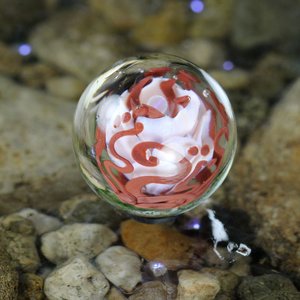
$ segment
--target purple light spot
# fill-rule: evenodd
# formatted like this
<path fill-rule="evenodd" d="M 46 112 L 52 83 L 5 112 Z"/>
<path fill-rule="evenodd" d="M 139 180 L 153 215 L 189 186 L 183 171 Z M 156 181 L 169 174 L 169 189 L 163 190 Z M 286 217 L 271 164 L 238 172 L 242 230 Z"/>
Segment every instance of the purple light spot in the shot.
<path fill-rule="evenodd" d="M 233 62 L 231 61 L 225 61 L 223 64 L 223 68 L 225 71 L 229 71 L 233 70 L 234 66 Z"/>
<path fill-rule="evenodd" d="M 190 3 L 190 9 L 195 13 L 201 13 L 204 9 L 204 3 L 200 0 L 192 0 Z"/>
<path fill-rule="evenodd" d="M 198 218 L 194 218 L 190 220 L 189 221 L 186 225 L 186 229 L 191 230 L 199 230 L 201 227 L 200 220 Z"/>
<path fill-rule="evenodd" d="M 21 44 L 18 48 L 18 50 L 19 54 L 23 56 L 27 56 L 31 54 L 32 50 L 32 47 L 28 44 Z"/>

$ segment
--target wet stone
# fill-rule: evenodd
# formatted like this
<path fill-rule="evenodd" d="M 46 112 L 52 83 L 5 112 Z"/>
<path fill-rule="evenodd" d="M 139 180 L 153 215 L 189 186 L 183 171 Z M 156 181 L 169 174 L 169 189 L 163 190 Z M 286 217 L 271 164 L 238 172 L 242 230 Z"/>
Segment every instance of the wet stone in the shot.
<path fill-rule="evenodd" d="M 19 73 L 21 69 L 21 66 L 22 60 L 20 56 L 17 52 L 16 49 L 14 49 L 1 42 L 0 43 L 0 73 L 3 74 L 11 76 Z"/>
<path fill-rule="evenodd" d="M 41 249 L 42 252 L 48 260 L 56 264 L 62 263 L 68 259 L 79 254 L 83 254 L 89 258 L 93 258 L 107 248 L 114 242 L 117 240 L 116 234 L 107 227 L 100 224 L 74 224 L 70 225 L 66 225 L 55 231 L 43 235 L 41 239 L 42 244 Z"/>
<path fill-rule="evenodd" d="M 20 279 L 19 296 L 18 300 L 42 300 L 44 299 L 43 286 L 43 282 L 44 282 L 43 278 L 39 276 L 32 273 L 24 273 L 26 274 L 22 274 Z"/>
<path fill-rule="evenodd" d="M 238 257 L 238 258 L 233 264 L 230 268 L 229 271 L 230 271 L 240 277 L 244 277 L 250 275 L 251 273 L 250 267 L 251 257 Z"/>
<path fill-rule="evenodd" d="M 247 71 L 239 69 L 235 69 L 231 71 L 213 70 L 210 73 L 213 78 L 217 80 L 225 90 L 238 90 L 247 88 L 250 82 L 250 75 Z"/>
<path fill-rule="evenodd" d="M 229 96 L 235 112 L 236 113 L 236 117 L 238 132 L 239 139 L 243 142 L 251 136 L 251 134 L 256 132 L 257 128 L 266 120 L 270 111 L 270 107 L 267 99 L 256 96 L 252 96 L 242 91 L 230 91 Z"/>
<path fill-rule="evenodd" d="M 164 50 L 165 53 L 167 53 L 179 56 L 191 61 L 196 64 L 202 68 L 217 67 L 221 66 L 224 60 L 224 51 L 222 45 L 219 43 L 206 39 L 194 38 L 196 39 L 188 39 L 176 46 L 170 47 L 166 47 Z"/>
<path fill-rule="evenodd" d="M 122 36 L 118 36 L 114 35 L 105 23 L 102 18 L 100 18 L 87 9 L 83 9 L 64 11 L 53 15 L 53 17 L 36 27 L 30 38 L 34 52 L 41 60 L 53 65 L 62 70 L 79 78 L 84 82 L 89 82 L 105 68 L 123 56 L 119 54 L 122 49 L 126 49 L 122 40 Z"/>
<path fill-rule="evenodd" d="M 114 246 L 107 249 L 98 256 L 95 261 L 101 271 L 106 277 L 111 282 L 116 286 L 128 292 L 132 291 L 137 284 L 142 280 L 142 277 L 140 269 L 142 264 L 138 256 L 132 251 L 124 247 L 120 246 Z"/>
<path fill-rule="evenodd" d="M 21 1 L 17 0 L 13 0 L 9 1 L 9 6 L 7 0 L 0 0 L 0 39 L 10 40 L 14 39 L 23 35 L 38 21 L 42 19 L 45 15 L 45 1 L 35 0 Z"/>
<path fill-rule="evenodd" d="M 38 63 L 31 64 L 27 64 L 23 65 L 21 70 L 19 74 L 18 75 L 21 81 L 27 85 L 28 86 L 35 88 L 43 88 L 46 86 L 46 82 L 58 74 L 58 70 L 48 64 L 46 64 L 42 62 L 36 62 Z"/>
<path fill-rule="evenodd" d="M 42 92 L 19 85 L 3 77 L 0 77 L 0 109 L 1 113 L 0 120 L 0 198 L 0 215 L 13 213 L 26 207 L 51 211 L 55 209 L 62 200 L 84 191 L 87 188 L 79 173 L 73 157 L 71 137 L 72 133 L 71 126 L 75 104 L 52 97 Z"/>
<path fill-rule="evenodd" d="M 218 298 L 216 299 L 220 299 L 226 297 L 229 299 L 234 299 L 235 295 L 235 290 L 240 281 L 239 277 L 230 271 L 217 269 L 215 268 L 204 268 L 200 270 L 202 271 L 200 272 L 212 274 L 216 277 L 220 284 L 220 290 L 218 294 Z"/>
<path fill-rule="evenodd" d="M 125 300 L 128 298 L 125 298 L 125 297 L 119 290 L 114 287 L 112 287 L 106 296 L 107 300 Z"/>
<path fill-rule="evenodd" d="M 185 4 L 180 2 L 174 1 L 164 1 L 162 7 L 154 14 L 145 17 L 143 22 L 138 26 L 133 29 L 132 34 L 132 38 L 135 43 L 140 46 L 150 49 L 156 49 L 167 45 L 179 43 L 184 37 L 186 32 L 186 27 L 188 19 L 187 17 Z"/>
<path fill-rule="evenodd" d="M 166 287 L 162 282 L 158 281 L 150 281 L 145 283 L 137 289 L 134 293 L 134 294 L 129 297 L 129 300 L 153 300 L 151 299 L 160 300 L 171 299 L 168 295 Z"/>
<path fill-rule="evenodd" d="M 99 197 L 93 194 L 82 194 L 71 198 L 63 202 L 59 208 L 59 212 L 65 223 L 98 223 L 106 225 L 112 228 L 116 228 L 119 224 L 123 218 L 123 216 L 112 208 L 112 207 L 103 200 L 99 199 Z"/>
<path fill-rule="evenodd" d="M 192 22 L 189 30 L 189 34 L 191 37 L 195 37 L 219 39 L 226 37 L 231 30 L 232 26 L 232 13 L 233 15 L 235 1 L 233 0 L 220 1 L 216 0 L 206 0 L 204 10 L 200 14 L 196 14 L 191 18 Z"/>
<path fill-rule="evenodd" d="M 300 262 L 298 233 L 296 229 L 300 227 L 299 176 L 300 131 L 295 129 L 299 126 L 300 108 L 299 104 L 300 80 L 297 80 L 286 92 L 282 99 L 274 108 L 268 123 L 250 139 L 241 156 L 234 167 L 228 182 L 230 185 L 224 205 L 230 205 L 247 211 L 256 233 L 256 244 L 263 248 L 271 260 L 272 265 L 278 267 L 285 272 L 287 272 L 296 279 L 300 277 L 299 268 Z"/>
<path fill-rule="evenodd" d="M 179 282 L 178 287 L 178 293 L 177 300 L 213 300 L 217 294 L 220 290 L 220 285 L 218 280 L 213 275 L 190 270 L 183 270 L 178 272 L 178 278 Z"/>
<path fill-rule="evenodd" d="M 85 87 L 85 84 L 80 80 L 76 78 L 69 76 L 62 76 L 60 77 L 53 77 L 46 81 L 46 89 L 48 90 L 51 95 L 60 97 L 68 99 L 75 101 L 79 101 L 78 100 L 83 91 Z"/>
<path fill-rule="evenodd" d="M 102 17 L 112 26 L 118 31 L 126 31 L 132 28 L 139 26 L 145 17 L 151 12 L 156 11 L 157 5 L 159 1 L 131 0 L 124 0 L 120 1 L 116 0 L 102 0 L 101 2 L 97 0 L 88 0 L 89 4 L 93 11 L 96 11 Z"/>
<path fill-rule="evenodd" d="M 299 72 L 297 69 L 297 62 L 294 61 L 285 56 L 273 53 L 270 53 L 263 57 L 257 64 L 251 75 L 251 94 L 268 99 L 271 99 L 275 97 L 278 97 L 284 88 L 287 82 L 295 78 Z"/>
<path fill-rule="evenodd" d="M 0 231 L 0 291 L 1 299 L 4 300 L 12 300 L 17 299 L 18 292 L 18 288 L 19 276 L 12 261 L 9 255 L 5 250 L 5 249 L 2 244 L 1 233 Z"/>
<path fill-rule="evenodd" d="M 44 291 L 49 300 L 62 300 L 60 299 L 71 300 L 75 299 L 82 300 L 90 300 L 92 299 L 103 300 L 109 289 L 109 284 L 102 273 L 95 268 L 84 256 L 78 256 L 69 260 L 54 270 L 45 280 Z"/>
<path fill-rule="evenodd" d="M 56 230 L 62 226 L 62 223 L 58 218 L 41 213 L 34 209 L 29 208 L 25 208 L 16 214 L 32 222 L 33 223 L 37 233 L 40 235 L 50 231 L 52 231 Z"/>
<path fill-rule="evenodd" d="M 300 33 L 300 26 L 292 26 L 298 22 L 299 17 L 298 13 L 300 5 L 297 0 L 278 0 L 275 2 L 271 0 L 266 0 L 262 1 L 258 0 L 245 0 L 236 2 L 234 14 L 230 17 L 233 21 L 232 39 L 235 46 L 241 49 L 248 50 L 254 50 L 261 46 L 271 45 L 283 51 L 295 52 L 296 53 L 299 51 L 300 43 L 298 38 Z"/>
<path fill-rule="evenodd" d="M 227 269 L 229 265 L 229 260 L 227 259 L 221 260 L 213 250 L 213 247 L 211 247 L 207 249 L 207 251 L 203 254 L 202 258 L 206 266 L 211 267 L 222 269 Z M 226 257 L 228 256 L 228 252 L 226 248 L 220 247 L 218 247 L 218 251 L 219 253 L 222 257 Z"/>
<path fill-rule="evenodd" d="M 0 225 L 4 230 L 9 231 L 16 233 L 18 233 L 24 235 L 35 235 L 36 231 L 33 223 L 29 220 L 17 214 L 13 214 L 5 216 L 4 216 L 0 218 Z"/>
<path fill-rule="evenodd" d="M 300 294 L 295 287 L 291 281 L 287 278 L 280 275 L 264 275 L 255 277 L 250 276 L 243 279 L 242 283 L 239 286 L 237 291 L 238 295 L 241 300 L 273 300 L 277 299 L 296 300 L 300 299 Z"/>
<path fill-rule="evenodd" d="M 1 247 L 7 251 L 11 257 L 12 261 L 24 272 L 35 272 L 38 268 L 40 264 L 40 259 L 36 247 L 35 243 L 36 239 L 35 236 L 21 234 L 10 231 L 5 231 L 2 229 L 0 229 L 0 239 Z"/>
<path fill-rule="evenodd" d="M 193 252 L 194 240 L 180 233 L 175 229 L 165 225 L 153 224 L 145 224 L 130 220 L 126 220 L 121 225 L 121 236 L 125 246 L 134 251 L 147 260 L 159 261 L 165 264 L 168 269 L 176 269 L 188 264 Z"/>

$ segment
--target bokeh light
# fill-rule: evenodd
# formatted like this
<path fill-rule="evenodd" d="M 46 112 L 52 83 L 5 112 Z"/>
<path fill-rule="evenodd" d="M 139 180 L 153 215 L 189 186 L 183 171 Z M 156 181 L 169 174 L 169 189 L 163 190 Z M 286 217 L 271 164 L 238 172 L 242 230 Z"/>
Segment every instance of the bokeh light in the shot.
<path fill-rule="evenodd" d="M 201 13 L 204 9 L 205 6 L 204 5 L 203 1 L 199 0 L 192 0 L 190 3 L 190 9 L 195 13 Z"/>
<path fill-rule="evenodd" d="M 234 69 L 234 65 L 232 61 L 227 60 L 227 62 L 226 60 L 223 64 L 223 69 L 226 71 L 230 71 Z"/>
<path fill-rule="evenodd" d="M 18 51 L 21 56 L 27 56 L 31 54 L 32 50 L 32 49 L 31 45 L 27 44 L 22 44 L 18 47 Z"/>

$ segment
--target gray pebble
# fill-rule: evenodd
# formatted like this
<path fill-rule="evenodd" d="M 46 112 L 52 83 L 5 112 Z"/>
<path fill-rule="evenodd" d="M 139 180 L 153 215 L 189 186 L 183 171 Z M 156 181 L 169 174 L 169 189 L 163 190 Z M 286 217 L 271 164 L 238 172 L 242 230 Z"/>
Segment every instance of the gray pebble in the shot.
<path fill-rule="evenodd" d="M 56 230 L 62 226 L 62 223 L 58 218 L 41 213 L 34 209 L 28 208 L 26 208 L 17 213 L 17 215 L 19 215 L 26 219 L 30 220 L 34 225 L 36 230 L 39 235 L 43 234 L 47 232 Z"/>
<path fill-rule="evenodd" d="M 41 248 L 42 252 L 48 260 L 56 264 L 62 263 L 68 259 L 79 254 L 84 254 L 86 257 L 91 258 L 99 254 L 117 240 L 116 234 L 106 226 L 98 224 L 74 224 L 62 226 L 59 230 L 48 233 L 42 236 L 42 244 Z"/>
<path fill-rule="evenodd" d="M 122 246 L 114 246 L 109 248 L 99 255 L 96 259 L 96 263 L 105 276 L 115 285 L 123 289 L 128 292 L 132 291 L 133 289 L 142 279 L 140 268 L 141 268 L 141 261 L 137 255 L 132 251 Z"/>
<path fill-rule="evenodd" d="M 90 300 L 102 300 L 108 291 L 109 289 L 109 284 L 101 272 L 96 269 L 84 256 L 79 256 L 71 259 L 53 271 L 45 280 L 44 291 L 49 300 Z"/>
<path fill-rule="evenodd" d="M 269 274 L 267 275 L 259 276 L 255 277 L 251 276 L 245 277 L 242 282 L 238 288 L 238 293 L 239 299 L 244 300 L 278 300 L 282 299 L 289 300 L 300 300 L 300 294 L 295 287 L 291 281 L 287 278 L 278 274 Z"/>
<path fill-rule="evenodd" d="M 183 270 L 178 272 L 178 277 L 179 281 L 178 288 L 178 293 L 177 300 L 213 300 L 219 291 L 220 289 L 220 284 L 216 277 L 210 274 L 202 273 L 196 271 L 190 270 Z"/>
<path fill-rule="evenodd" d="M 104 224 L 112 228 L 116 228 L 124 217 L 116 211 L 107 203 L 94 194 L 89 193 L 85 193 L 73 197 L 67 200 L 62 203 L 59 209 L 60 216 L 63 218 L 66 223 L 97 223 Z"/>

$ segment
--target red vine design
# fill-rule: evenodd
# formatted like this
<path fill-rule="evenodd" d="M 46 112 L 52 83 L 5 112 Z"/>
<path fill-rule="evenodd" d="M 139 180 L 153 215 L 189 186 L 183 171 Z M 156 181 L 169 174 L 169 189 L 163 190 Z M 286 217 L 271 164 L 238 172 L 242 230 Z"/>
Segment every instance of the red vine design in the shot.
<path fill-rule="evenodd" d="M 145 73 L 145 77 L 131 87 L 127 93 L 124 106 L 127 111 L 123 111 L 119 121 L 107 131 L 99 125 L 96 129 L 96 141 L 95 148 L 97 165 L 109 185 L 121 201 L 141 208 L 154 209 L 168 209 L 185 205 L 199 198 L 208 188 L 220 171 L 222 159 L 225 151 L 219 142 L 224 136 L 227 141 L 229 137 L 228 117 L 225 109 L 212 90 L 209 90 L 210 101 L 201 95 L 194 93 L 194 86 L 199 83 L 198 78 L 185 70 L 181 70 L 171 78 L 164 78 L 165 74 L 172 71 L 168 66 L 160 68 L 154 68 Z M 178 118 L 183 111 L 189 108 L 193 97 L 200 103 L 208 124 L 207 142 L 200 144 L 190 142 L 189 146 L 185 153 L 171 146 L 172 138 L 168 144 L 157 140 L 144 140 L 145 127 L 144 120 L 159 120 L 164 118 L 169 122 Z M 152 87 L 150 86 L 159 82 L 159 95 L 154 100 L 158 102 L 163 98 L 166 103 L 166 113 L 158 108 L 141 101 L 143 90 Z M 117 143 L 124 141 L 124 137 L 130 137 L 134 139 L 129 156 L 124 158 L 119 152 Z M 157 154 L 166 155 L 166 165 L 175 167 L 171 175 L 163 176 L 156 171 L 160 166 L 160 159 Z M 192 128 L 192 136 L 202 140 L 201 132 L 205 126 L 198 123 Z M 163 131 L 168 129 L 171 133 L 173 128 L 159 128 Z M 113 159 L 103 159 L 105 153 Z M 181 93 L 185 91 L 187 95 L 182 95 L 178 92 L 180 87 Z M 186 133 L 182 138 L 189 141 Z M 216 118 L 220 119 L 219 125 Z M 169 163 L 170 158 L 174 160 Z"/>

